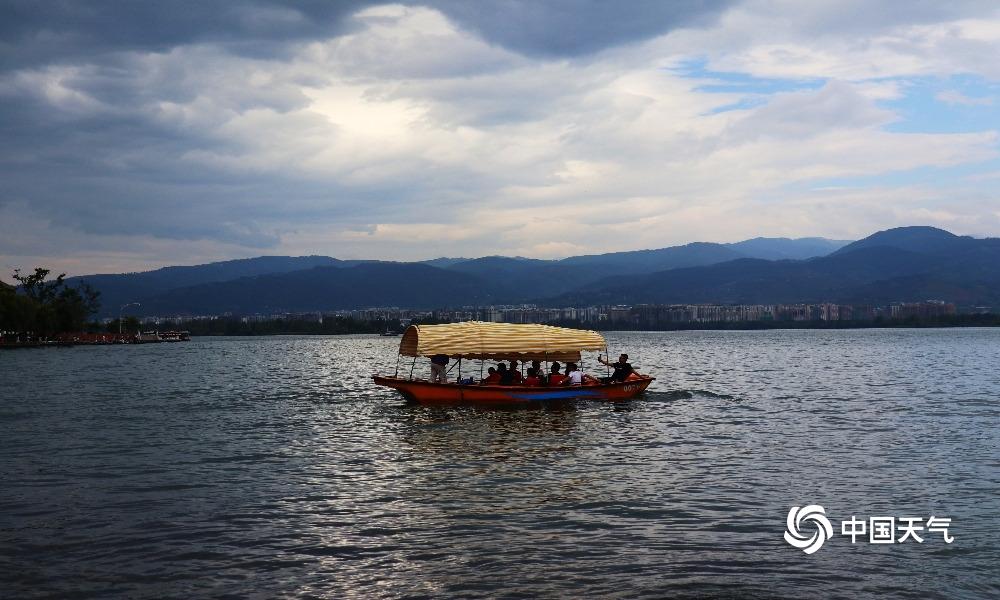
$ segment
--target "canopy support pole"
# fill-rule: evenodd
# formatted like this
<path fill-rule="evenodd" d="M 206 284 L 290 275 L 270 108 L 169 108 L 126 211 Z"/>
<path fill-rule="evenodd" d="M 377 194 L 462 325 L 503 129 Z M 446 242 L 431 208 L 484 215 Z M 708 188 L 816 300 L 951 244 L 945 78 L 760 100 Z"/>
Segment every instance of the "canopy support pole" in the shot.
<path fill-rule="evenodd" d="M 605 361 L 607 373 L 607 375 L 610 381 L 611 372 L 610 369 L 610 357 L 607 345 L 605 345 Z"/>
<path fill-rule="evenodd" d="M 547 385 L 549 381 L 550 370 L 549 363 L 549 352 L 548 335 L 546 335 L 543 349 L 545 360 L 545 368 L 544 373 L 536 373 L 536 375 L 542 383 L 543 385 Z"/>
<path fill-rule="evenodd" d="M 412 382 L 413 378 L 413 372 L 415 365 L 416 360 L 417 356 L 414 356 L 411 366 L 411 369 L 409 378 Z"/>

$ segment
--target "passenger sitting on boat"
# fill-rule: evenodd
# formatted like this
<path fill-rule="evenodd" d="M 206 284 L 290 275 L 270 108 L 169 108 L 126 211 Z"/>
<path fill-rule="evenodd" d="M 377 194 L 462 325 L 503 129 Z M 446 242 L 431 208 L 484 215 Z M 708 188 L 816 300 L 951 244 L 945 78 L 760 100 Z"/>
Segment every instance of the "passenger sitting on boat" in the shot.
<path fill-rule="evenodd" d="M 615 372 L 608 378 L 604 378 L 606 383 L 615 382 L 624 382 L 631 374 L 635 372 L 632 366 L 628 361 L 628 354 L 623 353 L 619 357 L 616 363 L 612 363 L 605 359 L 600 355 L 598 355 L 598 361 L 613 368 Z"/>
<path fill-rule="evenodd" d="M 567 364 L 565 380 L 560 385 L 582 385 L 583 381 L 583 375 L 581 371 L 579 371 L 576 364 L 571 362 Z"/>
<path fill-rule="evenodd" d="M 513 378 L 512 373 L 503 362 L 499 362 L 497 368 L 499 376 L 499 385 L 513 385 L 514 381 Z"/>
<path fill-rule="evenodd" d="M 449 361 L 449 356 L 442 354 L 438 354 L 431 357 L 431 383 L 446 383 L 446 368 Z"/>
<path fill-rule="evenodd" d="M 536 375 L 540 381 L 539 385 L 547 385 L 547 379 L 544 371 L 539 360 L 533 360 L 531 366 L 535 371 Z"/>
<path fill-rule="evenodd" d="M 529 367 L 527 370 L 527 375 L 523 381 L 523 385 L 528 386 L 538 386 L 542 384 L 541 380 L 538 376 L 537 370 L 533 367 Z"/>
<path fill-rule="evenodd" d="M 566 378 L 566 376 L 560 373 L 561 366 L 559 362 L 553 362 L 548 380 L 550 386 L 554 386 L 561 385 Z"/>
<path fill-rule="evenodd" d="M 482 383 L 488 385 L 495 385 L 499 384 L 500 380 L 500 375 L 495 367 L 489 367 L 487 373 L 488 371 L 488 376 L 483 379 Z"/>
<path fill-rule="evenodd" d="M 518 367 L 518 362 L 512 358 L 510 361 L 510 366 L 509 370 L 512 374 L 513 384 L 520 384 L 522 381 L 522 376 Z"/>

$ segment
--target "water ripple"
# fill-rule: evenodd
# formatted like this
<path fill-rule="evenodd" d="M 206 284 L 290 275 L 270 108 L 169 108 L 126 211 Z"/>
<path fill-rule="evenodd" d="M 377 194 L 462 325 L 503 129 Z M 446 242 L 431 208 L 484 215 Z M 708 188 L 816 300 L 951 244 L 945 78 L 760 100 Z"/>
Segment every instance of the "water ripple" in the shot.
<path fill-rule="evenodd" d="M 1000 330 L 868 330 L 822 331 L 622 333 L 609 335 L 613 348 L 627 349 L 636 365 L 659 378 L 643 399 L 616 404 L 594 402 L 504 409 L 465 407 L 429 408 L 407 405 L 393 392 L 370 385 L 370 372 L 395 366 L 394 340 L 376 337 L 204 338 L 178 345 L 57 349 L 0 353 L 1 429 L 0 586 L 4 597 L 496 597 L 853 597 L 877 594 L 902 598 L 998 596 L 1000 462 Z M 808 557 L 781 540 L 789 507 L 822 503 L 833 521 L 856 514 L 953 517 L 955 544 L 854 545 L 839 536 Z"/>

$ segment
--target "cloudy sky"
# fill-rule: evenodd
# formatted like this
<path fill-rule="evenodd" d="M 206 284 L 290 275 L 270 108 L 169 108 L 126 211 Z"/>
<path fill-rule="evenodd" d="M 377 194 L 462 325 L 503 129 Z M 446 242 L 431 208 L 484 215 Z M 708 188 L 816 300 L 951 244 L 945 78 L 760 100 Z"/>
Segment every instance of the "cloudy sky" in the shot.
<path fill-rule="evenodd" d="M 1000 4 L 905 0 L 612 2 L 500 0 L 488 3 L 442 0 L 397 4 L 362 2 L 25 2 L 0 3 L 0 270 L 45 265 L 75 274 L 124 271 L 271 254 L 414 260 L 443 256 L 520 255 L 542 258 L 764 236 L 855 238 L 892 226 L 926 224 L 973 236 L 1000 234 Z"/>

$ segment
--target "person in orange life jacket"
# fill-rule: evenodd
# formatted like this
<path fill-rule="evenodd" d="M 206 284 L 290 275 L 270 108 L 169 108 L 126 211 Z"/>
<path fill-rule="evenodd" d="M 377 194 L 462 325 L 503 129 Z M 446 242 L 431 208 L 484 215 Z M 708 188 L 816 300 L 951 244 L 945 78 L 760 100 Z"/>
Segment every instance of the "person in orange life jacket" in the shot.
<path fill-rule="evenodd" d="M 482 383 L 488 385 L 495 385 L 499 384 L 500 380 L 500 375 L 495 367 L 489 367 L 487 373 L 488 371 L 488 376 L 483 379 Z"/>
<path fill-rule="evenodd" d="M 449 356 L 442 354 L 438 354 L 431 357 L 431 377 L 430 381 L 436 383 L 446 383 L 446 368 L 449 361 Z"/>
<path fill-rule="evenodd" d="M 528 386 L 537 386 L 541 385 L 541 380 L 538 376 L 536 369 L 533 367 L 529 367 L 527 370 L 527 375 L 523 382 L 523 385 Z"/>
<path fill-rule="evenodd" d="M 544 372 L 541 366 L 541 362 L 538 360 L 533 360 L 531 366 L 535 371 L 536 375 L 539 379 L 541 385 L 545 385 L 546 381 L 546 377 Z"/>
<path fill-rule="evenodd" d="M 555 361 L 551 366 L 550 373 L 548 380 L 550 386 L 554 386 L 561 385 L 565 379 L 565 375 L 561 374 L 560 371 L 561 366 L 559 362 Z"/>
<path fill-rule="evenodd" d="M 511 373 L 513 385 L 519 385 L 522 381 L 522 376 L 518 367 L 518 362 L 511 358 L 509 370 Z"/>
<path fill-rule="evenodd" d="M 560 385 L 582 385 L 583 381 L 583 375 L 581 371 L 579 371 L 575 363 L 567 363 L 565 380 Z"/>

